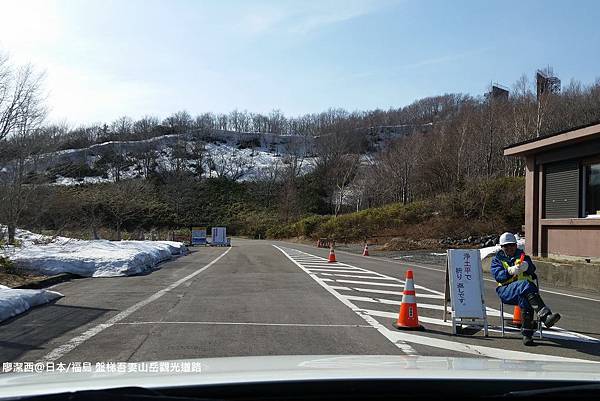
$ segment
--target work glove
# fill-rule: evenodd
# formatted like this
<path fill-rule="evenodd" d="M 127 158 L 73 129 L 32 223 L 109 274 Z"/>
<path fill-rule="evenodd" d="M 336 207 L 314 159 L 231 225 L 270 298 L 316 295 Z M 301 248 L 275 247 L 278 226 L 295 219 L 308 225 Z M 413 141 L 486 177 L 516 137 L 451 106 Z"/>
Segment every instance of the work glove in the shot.
<path fill-rule="evenodd" d="M 523 261 L 523 262 L 517 265 L 511 266 L 509 266 L 508 270 L 509 274 L 514 275 L 516 275 L 522 272 L 523 272 L 527 271 L 528 267 L 528 263 L 525 261 Z"/>
<path fill-rule="evenodd" d="M 527 262 L 528 261 L 524 261 L 518 265 L 519 269 L 519 272 L 526 272 L 529 266 Z"/>
<path fill-rule="evenodd" d="M 508 269 L 507 268 L 509 274 L 514 276 L 518 274 L 520 270 L 518 265 L 514 265 L 516 266 L 509 266 Z"/>

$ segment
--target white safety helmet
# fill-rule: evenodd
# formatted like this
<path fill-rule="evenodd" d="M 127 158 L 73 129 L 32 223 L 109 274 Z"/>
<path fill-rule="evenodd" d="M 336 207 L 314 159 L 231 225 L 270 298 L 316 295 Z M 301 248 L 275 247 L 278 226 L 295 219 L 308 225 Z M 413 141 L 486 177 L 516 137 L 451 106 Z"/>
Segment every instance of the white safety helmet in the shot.
<path fill-rule="evenodd" d="M 500 246 L 503 246 L 509 244 L 517 244 L 517 240 L 514 234 L 513 234 L 509 232 L 504 232 L 500 237 L 499 242 Z"/>

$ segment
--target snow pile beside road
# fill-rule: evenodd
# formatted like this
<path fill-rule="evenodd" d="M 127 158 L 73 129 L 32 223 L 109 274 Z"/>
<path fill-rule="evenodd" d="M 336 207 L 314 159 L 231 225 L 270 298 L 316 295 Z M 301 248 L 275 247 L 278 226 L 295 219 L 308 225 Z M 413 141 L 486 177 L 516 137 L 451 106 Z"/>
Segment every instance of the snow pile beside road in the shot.
<path fill-rule="evenodd" d="M 0 285 L 0 322 L 22 313 L 35 306 L 47 303 L 64 296 L 57 292 L 45 290 L 17 289 L 12 289 L 8 287 Z"/>
<path fill-rule="evenodd" d="M 493 256 L 496 253 L 501 249 L 500 245 L 497 245 L 489 247 L 481 248 L 480 251 L 481 258 L 482 260 L 489 256 Z M 525 248 L 525 239 L 521 238 L 517 235 L 516 234 L 517 240 L 517 245 L 519 249 L 524 250 Z"/>
<path fill-rule="evenodd" d="M 17 267 L 30 271 L 48 275 L 53 275 L 65 272 L 87 277 L 103 277 L 126 276 L 144 272 L 162 262 L 187 252 L 185 245 L 179 242 L 163 241 L 135 241 L 79 240 L 62 237 L 53 238 L 31 233 L 23 230 L 18 230 L 17 238 L 22 241 L 22 247 L 8 247 L 4 253 Z"/>

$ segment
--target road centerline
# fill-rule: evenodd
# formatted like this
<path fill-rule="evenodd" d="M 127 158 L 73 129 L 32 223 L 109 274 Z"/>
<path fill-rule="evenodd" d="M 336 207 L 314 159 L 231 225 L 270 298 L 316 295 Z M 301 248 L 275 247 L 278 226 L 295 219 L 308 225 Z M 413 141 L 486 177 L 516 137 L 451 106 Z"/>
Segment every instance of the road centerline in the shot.
<path fill-rule="evenodd" d="M 62 357 L 86 341 L 108 328 L 119 322 L 135 312 L 144 306 L 158 299 L 182 284 L 188 281 L 209 268 L 216 263 L 228 253 L 233 248 L 228 248 L 227 250 L 200 269 L 184 277 L 141 301 L 138 302 L 109 319 L 104 323 L 97 324 L 76 337 L 74 337 L 66 343 L 54 349 L 39 360 L 42 362 L 52 362 Z"/>

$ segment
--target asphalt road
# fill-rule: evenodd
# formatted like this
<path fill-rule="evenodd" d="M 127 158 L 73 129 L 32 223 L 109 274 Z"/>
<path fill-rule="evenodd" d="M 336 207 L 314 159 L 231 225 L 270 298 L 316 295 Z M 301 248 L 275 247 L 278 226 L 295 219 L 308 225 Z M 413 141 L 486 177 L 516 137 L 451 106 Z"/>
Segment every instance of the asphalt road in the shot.
<path fill-rule="evenodd" d="M 234 239 L 232 248 L 194 248 L 191 254 L 164 264 L 149 274 L 129 277 L 79 279 L 56 285 L 52 289 L 66 295 L 55 303 L 35 308 L 24 314 L 0 324 L 0 361 L 129 362 L 202 357 L 309 354 L 406 354 L 548 360 L 574 359 L 600 361 L 600 316 L 596 313 L 600 300 L 595 297 L 544 288 L 557 293 L 543 293 L 546 302 L 563 314 L 559 329 L 544 330 L 544 336 L 535 347 L 523 347 L 518 332 L 512 330 L 502 339 L 497 329 L 500 320 L 497 315 L 498 303 L 493 283 L 485 281 L 485 293 L 491 325 L 489 338 L 475 330 L 468 330 L 465 335 L 453 336 L 449 324 L 442 321 L 444 271 L 438 267 L 338 252 L 338 264 L 326 264 L 327 250 L 304 245 L 276 242 Z M 403 332 L 391 327 L 397 316 L 406 268 L 414 269 L 419 314 L 426 332 Z"/>

